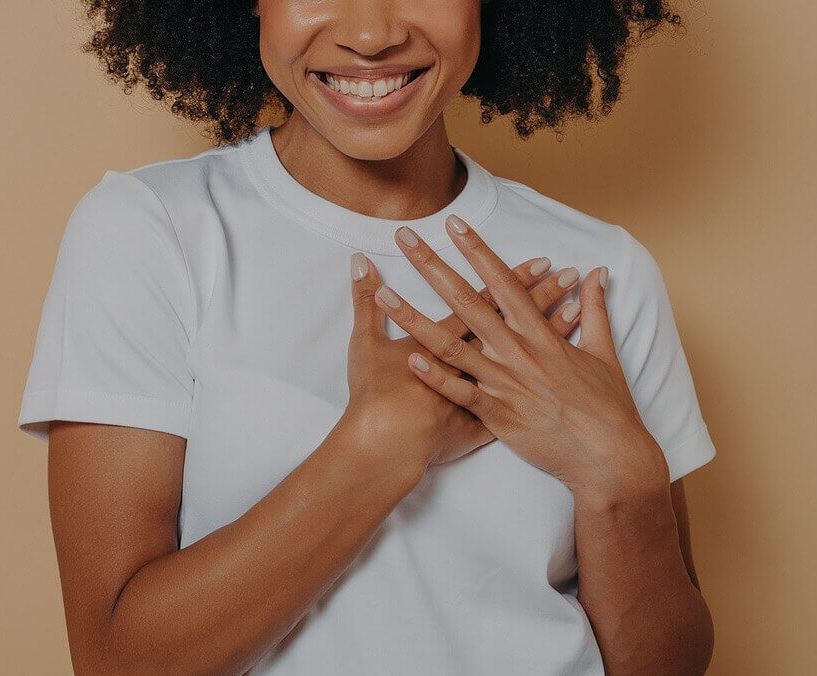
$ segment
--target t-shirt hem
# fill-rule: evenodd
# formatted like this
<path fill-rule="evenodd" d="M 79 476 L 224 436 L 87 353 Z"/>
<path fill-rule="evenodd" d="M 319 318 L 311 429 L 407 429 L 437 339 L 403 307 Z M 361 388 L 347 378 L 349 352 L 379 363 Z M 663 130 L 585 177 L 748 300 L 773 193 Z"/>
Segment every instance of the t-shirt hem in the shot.
<path fill-rule="evenodd" d="M 48 441 L 50 422 L 54 420 L 64 420 L 136 427 L 165 432 L 188 438 L 192 404 L 187 401 L 171 401 L 132 394 L 60 389 L 52 389 L 24 393 L 17 425 L 20 430 L 43 441 Z"/>
<path fill-rule="evenodd" d="M 709 433 L 707 425 L 703 424 L 690 436 L 667 452 L 666 457 L 670 471 L 670 483 L 686 475 L 708 463 L 716 456 L 716 449 Z"/>

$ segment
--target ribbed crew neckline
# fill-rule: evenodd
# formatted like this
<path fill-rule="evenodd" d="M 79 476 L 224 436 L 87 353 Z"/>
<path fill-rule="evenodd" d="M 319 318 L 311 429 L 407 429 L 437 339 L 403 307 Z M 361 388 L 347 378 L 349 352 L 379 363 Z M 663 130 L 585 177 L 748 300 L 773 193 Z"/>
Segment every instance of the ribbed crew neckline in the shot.
<path fill-rule="evenodd" d="M 284 167 L 272 143 L 271 126 L 267 125 L 250 138 L 244 146 L 245 167 L 262 195 L 273 205 L 293 212 L 299 222 L 310 230 L 361 251 L 386 255 L 405 256 L 394 241 L 394 231 L 401 226 L 408 226 L 420 235 L 432 249 L 439 250 L 454 245 L 445 228 L 444 219 L 450 212 L 460 216 L 475 230 L 479 229 L 496 206 L 498 194 L 494 176 L 455 145 L 451 147 L 467 169 L 466 185 L 449 204 L 437 212 L 417 219 L 395 220 L 374 217 L 353 211 L 317 195 L 298 182 Z"/>

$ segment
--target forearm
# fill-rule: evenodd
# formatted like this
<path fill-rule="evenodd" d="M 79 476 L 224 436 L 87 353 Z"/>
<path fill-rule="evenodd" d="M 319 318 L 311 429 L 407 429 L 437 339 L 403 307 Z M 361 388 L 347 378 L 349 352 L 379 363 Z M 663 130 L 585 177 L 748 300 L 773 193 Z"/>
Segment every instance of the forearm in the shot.
<path fill-rule="evenodd" d="M 705 601 L 690 579 L 683 560 L 670 493 L 669 483 L 659 489 L 645 490 L 626 499 L 613 500 L 597 495 L 574 493 L 576 542 L 579 574 L 578 597 L 591 623 L 604 660 L 605 672 L 608 676 L 633 675 L 691 676 L 704 673 L 711 657 L 713 638 L 712 620 Z"/>
<path fill-rule="evenodd" d="M 285 636 L 312 605 L 346 569 L 393 508 L 411 491 L 421 477 L 410 464 L 389 464 L 355 447 L 359 438 L 343 426 L 336 426 L 321 445 L 301 464 L 244 515 L 185 548 L 155 560 L 139 570 L 127 583 L 113 609 L 108 626 L 108 654 L 122 673 L 203 674 L 241 674 L 248 670 L 265 652 Z"/>

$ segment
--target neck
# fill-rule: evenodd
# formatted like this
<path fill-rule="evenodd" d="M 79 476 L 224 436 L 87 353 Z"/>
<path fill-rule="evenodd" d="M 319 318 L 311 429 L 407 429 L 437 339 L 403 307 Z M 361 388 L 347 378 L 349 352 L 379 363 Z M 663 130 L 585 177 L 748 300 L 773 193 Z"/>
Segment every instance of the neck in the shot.
<path fill-rule="evenodd" d="M 325 199 L 353 211 L 373 217 L 394 220 L 404 220 L 420 218 L 440 211 L 460 193 L 467 181 L 467 171 L 451 149 L 442 116 L 405 152 L 392 158 L 380 160 L 357 159 L 341 152 L 319 133 L 295 110 L 285 123 L 270 132 L 274 148 L 283 166 L 291 176 L 307 189 Z"/>

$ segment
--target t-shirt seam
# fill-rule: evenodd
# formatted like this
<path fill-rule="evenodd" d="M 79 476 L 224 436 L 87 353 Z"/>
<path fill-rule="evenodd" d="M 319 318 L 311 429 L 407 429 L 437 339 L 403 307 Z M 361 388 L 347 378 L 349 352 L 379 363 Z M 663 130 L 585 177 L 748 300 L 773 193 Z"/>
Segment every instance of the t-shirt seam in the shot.
<path fill-rule="evenodd" d="M 175 400 L 158 397 L 128 393 L 113 392 L 96 390 L 65 388 L 56 387 L 47 389 L 35 390 L 28 392 L 29 396 L 44 394 L 90 394 L 102 396 L 109 398 L 125 398 L 159 402 L 174 406 L 187 407 L 191 405 L 189 401 L 183 400 Z"/>
<path fill-rule="evenodd" d="M 235 143 L 218 146 L 204 150 L 194 155 L 187 157 L 182 157 L 160 160 L 146 164 L 141 165 L 133 169 L 116 173 L 129 173 L 135 171 L 168 165 L 190 162 L 200 161 L 203 156 L 221 155 L 239 150 L 240 143 L 246 141 L 250 137 L 246 137 L 240 141 Z"/>
<path fill-rule="evenodd" d="M 704 420 L 703 422 L 696 427 L 693 431 L 684 437 L 681 441 L 674 444 L 671 449 L 671 453 L 674 455 L 682 448 L 686 446 L 704 431 L 708 430 L 708 426 Z"/>
<path fill-rule="evenodd" d="M 564 220 L 561 215 L 552 208 L 554 206 L 569 210 L 577 215 L 595 217 L 588 213 L 580 210 L 580 209 L 565 202 L 561 202 L 523 182 L 501 176 L 493 176 L 499 182 L 507 189 L 513 192 L 520 197 L 533 204 L 538 208 L 542 209 L 559 222 Z M 545 200 L 548 204 L 540 204 L 538 200 L 534 202 L 521 193 L 528 192 L 534 197 Z M 605 221 L 606 224 L 615 226 L 615 224 Z"/>
<path fill-rule="evenodd" d="M 248 145 L 245 152 L 241 154 L 241 162 L 245 173 L 255 188 L 266 202 L 270 203 L 276 208 L 289 211 L 294 215 L 315 226 L 304 225 L 309 231 L 333 242 L 354 250 L 366 252 L 384 256 L 401 257 L 403 253 L 389 253 L 370 248 L 369 242 L 363 248 L 350 243 L 343 237 L 344 231 L 335 229 L 319 220 L 312 214 L 294 205 L 286 199 L 274 185 L 269 185 L 263 181 L 259 170 L 256 165 L 256 157 L 250 157 L 251 150 Z M 485 224 L 496 209 L 499 202 L 498 194 L 496 194 L 493 205 L 481 220 L 479 224 L 471 224 L 477 231 Z M 454 246 L 454 241 L 434 247 L 435 252 L 444 249 Z M 489 197 L 485 195 L 477 210 L 485 210 Z"/>
<path fill-rule="evenodd" d="M 196 308 L 195 299 L 193 288 L 191 268 L 188 254 L 182 244 L 177 227 L 166 205 L 163 200 L 154 188 L 147 182 L 135 174 L 130 172 L 122 172 L 125 174 L 137 180 L 151 192 L 159 203 L 163 210 L 172 229 L 180 252 L 184 261 L 187 284 L 188 301 L 190 305 L 190 310 L 192 315 L 191 334 L 188 338 L 188 350 L 193 345 L 198 334 L 200 317 Z M 192 158 L 184 158 L 180 161 L 189 160 Z"/>

